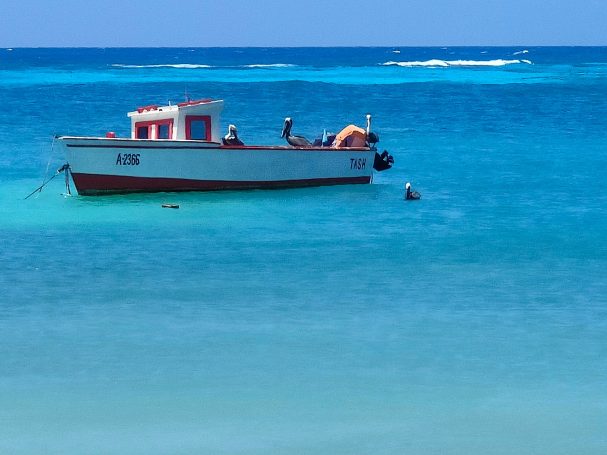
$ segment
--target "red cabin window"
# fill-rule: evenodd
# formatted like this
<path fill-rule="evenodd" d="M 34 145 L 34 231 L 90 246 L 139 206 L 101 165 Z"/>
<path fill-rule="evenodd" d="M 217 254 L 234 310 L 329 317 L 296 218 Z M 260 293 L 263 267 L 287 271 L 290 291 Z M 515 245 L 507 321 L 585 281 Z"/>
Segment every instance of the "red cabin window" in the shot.
<path fill-rule="evenodd" d="M 147 125 L 143 125 L 137 124 L 136 129 L 136 138 L 139 139 L 148 139 L 149 137 L 149 126 Z"/>
<path fill-rule="evenodd" d="M 160 139 L 169 139 L 170 137 L 170 125 L 168 124 L 161 124 L 157 125 L 157 138 Z"/>
<path fill-rule="evenodd" d="M 173 119 L 167 119 L 165 120 L 161 120 L 141 122 L 137 122 L 135 125 L 136 139 L 172 139 Z M 156 127 L 154 137 L 152 137 L 152 126 Z"/>
<path fill-rule="evenodd" d="M 195 140 L 202 140 L 211 141 L 211 120 L 210 116 L 195 116 L 191 115 L 186 117 L 186 139 Z"/>
<path fill-rule="evenodd" d="M 156 139 L 172 139 L 173 122 L 172 118 L 168 120 L 161 120 L 156 122 Z"/>

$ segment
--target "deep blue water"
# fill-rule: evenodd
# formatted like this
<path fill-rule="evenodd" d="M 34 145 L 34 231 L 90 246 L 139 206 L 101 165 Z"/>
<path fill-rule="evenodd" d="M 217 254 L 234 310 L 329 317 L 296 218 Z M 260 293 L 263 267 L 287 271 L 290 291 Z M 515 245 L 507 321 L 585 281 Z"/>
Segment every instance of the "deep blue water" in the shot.
<path fill-rule="evenodd" d="M 0 453 L 13 454 L 580 454 L 607 453 L 607 100 L 607 48 L 526 48 L 133 49 L 0 49 L 1 140 L 0 159 Z M 371 111 L 381 144 L 395 156 L 395 168 L 376 176 L 372 185 L 287 190 L 65 198 L 60 177 L 34 198 L 23 199 L 64 161 L 52 144 L 54 134 L 101 135 L 110 130 L 129 135 L 127 112 L 142 105 L 182 101 L 186 93 L 192 98 L 225 98 L 224 124 L 235 123 L 244 142 L 279 144 L 283 118 L 294 117 L 294 132 L 311 138 L 350 123 L 364 124 L 364 115 Z M 402 201 L 405 181 L 423 194 L 421 202 Z M 161 209 L 164 202 L 180 203 L 180 210 Z"/>

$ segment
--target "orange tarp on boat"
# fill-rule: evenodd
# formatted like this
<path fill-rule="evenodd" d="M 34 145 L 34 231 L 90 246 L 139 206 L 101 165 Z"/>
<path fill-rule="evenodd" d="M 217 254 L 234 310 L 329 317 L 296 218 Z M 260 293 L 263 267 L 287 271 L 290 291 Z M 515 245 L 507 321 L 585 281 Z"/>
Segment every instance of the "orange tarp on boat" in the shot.
<path fill-rule="evenodd" d="M 333 147 L 366 147 L 366 131 L 362 128 L 358 127 L 354 125 L 348 125 L 337 135 L 333 144 Z"/>

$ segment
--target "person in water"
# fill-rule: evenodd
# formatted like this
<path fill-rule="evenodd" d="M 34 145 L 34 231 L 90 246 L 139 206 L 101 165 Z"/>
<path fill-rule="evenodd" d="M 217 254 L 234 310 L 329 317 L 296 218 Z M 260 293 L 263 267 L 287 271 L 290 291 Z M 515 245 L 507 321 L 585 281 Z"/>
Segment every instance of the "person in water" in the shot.
<path fill-rule="evenodd" d="M 406 191 L 405 198 L 407 200 L 419 200 L 421 197 L 420 193 L 416 191 L 412 191 L 411 186 L 409 182 L 407 182 L 405 186 Z"/>

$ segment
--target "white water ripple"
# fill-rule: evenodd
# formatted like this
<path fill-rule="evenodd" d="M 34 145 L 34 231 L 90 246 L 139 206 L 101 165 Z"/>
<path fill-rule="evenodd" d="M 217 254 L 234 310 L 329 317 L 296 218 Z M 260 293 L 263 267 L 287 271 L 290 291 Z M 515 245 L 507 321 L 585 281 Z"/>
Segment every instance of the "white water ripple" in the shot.
<path fill-rule="evenodd" d="M 432 59 L 425 61 L 390 61 L 380 64 L 383 66 L 417 67 L 429 67 L 433 68 L 440 67 L 498 67 L 515 64 L 532 64 L 531 61 L 522 59 L 510 60 L 501 59 L 487 60 L 448 60 Z"/>
<path fill-rule="evenodd" d="M 249 68 L 253 69 L 258 68 L 284 68 L 295 67 L 298 65 L 283 63 L 261 64 L 253 64 L 230 66 L 216 66 L 204 64 L 197 64 L 184 63 L 180 64 L 148 64 L 144 65 L 130 64 L 111 64 L 112 67 L 129 69 L 162 68 L 187 69 L 198 69 L 221 68 Z"/>
<path fill-rule="evenodd" d="M 244 67 L 249 68 L 282 68 L 295 67 L 298 65 L 291 64 L 281 63 L 278 63 L 274 64 L 254 64 L 244 65 Z"/>
<path fill-rule="evenodd" d="M 153 64 L 145 65 L 123 64 L 113 64 L 110 66 L 115 67 L 132 69 L 149 68 L 167 68 L 186 69 L 213 68 L 209 65 L 199 64 Z"/>

